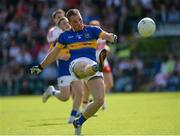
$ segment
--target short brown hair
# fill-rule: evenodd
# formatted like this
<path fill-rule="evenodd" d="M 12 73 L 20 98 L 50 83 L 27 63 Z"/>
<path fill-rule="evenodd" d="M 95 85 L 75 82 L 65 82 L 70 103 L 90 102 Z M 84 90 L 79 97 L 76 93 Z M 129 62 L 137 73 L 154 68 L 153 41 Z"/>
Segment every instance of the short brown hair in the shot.
<path fill-rule="evenodd" d="M 52 18 L 54 19 L 56 15 L 56 14 L 61 13 L 59 14 L 64 14 L 65 16 L 65 12 L 61 9 L 59 9 L 55 11 L 52 13 Z"/>
<path fill-rule="evenodd" d="M 66 16 L 68 19 L 68 21 L 70 17 L 75 15 L 79 15 L 80 13 L 78 9 L 69 9 L 66 14 Z"/>

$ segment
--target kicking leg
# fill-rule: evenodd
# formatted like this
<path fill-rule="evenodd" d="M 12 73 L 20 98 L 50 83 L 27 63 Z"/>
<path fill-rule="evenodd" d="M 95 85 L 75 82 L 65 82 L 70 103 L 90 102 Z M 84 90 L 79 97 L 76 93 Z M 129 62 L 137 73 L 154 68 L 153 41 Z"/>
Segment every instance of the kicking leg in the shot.
<path fill-rule="evenodd" d="M 73 70 L 76 76 L 81 79 L 84 78 L 89 77 L 87 76 L 92 76 L 93 75 L 98 71 L 96 63 L 95 65 L 89 65 L 87 62 L 83 61 L 81 62 L 80 62 L 74 65 Z"/>

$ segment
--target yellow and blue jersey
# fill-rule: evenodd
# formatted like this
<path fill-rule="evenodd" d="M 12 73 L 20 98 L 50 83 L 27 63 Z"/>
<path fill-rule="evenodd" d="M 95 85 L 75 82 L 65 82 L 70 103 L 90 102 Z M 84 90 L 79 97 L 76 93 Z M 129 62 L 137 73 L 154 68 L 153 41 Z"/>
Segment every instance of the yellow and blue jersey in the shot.
<path fill-rule="evenodd" d="M 106 33 L 99 28 L 100 27 L 92 26 L 84 26 L 84 28 L 82 30 L 74 32 L 76 31 L 71 30 L 73 29 L 64 32 L 60 35 L 57 41 L 56 46 L 63 49 L 64 48 L 68 48 L 70 53 L 70 61 L 71 61 L 77 58 L 82 57 L 86 57 L 93 60 L 94 61 L 96 61 L 96 53 L 97 39 L 102 37 L 102 36 Z"/>

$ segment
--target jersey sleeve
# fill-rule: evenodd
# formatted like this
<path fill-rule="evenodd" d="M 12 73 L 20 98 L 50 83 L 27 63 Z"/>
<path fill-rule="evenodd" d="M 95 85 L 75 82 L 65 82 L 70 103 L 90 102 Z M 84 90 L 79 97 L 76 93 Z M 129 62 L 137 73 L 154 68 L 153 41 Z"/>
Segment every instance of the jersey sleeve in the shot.
<path fill-rule="evenodd" d="M 56 47 L 60 48 L 64 48 L 65 46 L 64 34 L 63 33 L 60 35 L 59 36 L 56 43 Z"/>
<path fill-rule="evenodd" d="M 57 40 L 55 40 L 55 41 L 49 44 L 49 50 L 53 49 L 56 45 Z"/>
<path fill-rule="evenodd" d="M 54 27 L 53 27 L 48 31 L 47 35 L 47 39 L 48 43 L 52 43 L 52 42 L 56 41 L 59 36 L 63 31 L 59 28 L 56 26 Z"/>
<path fill-rule="evenodd" d="M 49 43 L 53 42 L 54 38 L 53 40 L 53 34 L 52 30 L 49 30 L 47 34 L 47 38 L 46 36 L 47 40 L 48 44 Z"/>
<path fill-rule="evenodd" d="M 53 49 L 54 47 L 54 45 L 53 44 L 49 44 L 49 50 Z"/>
<path fill-rule="evenodd" d="M 92 29 L 96 39 L 101 38 L 103 37 L 106 32 L 101 29 L 100 27 L 94 26 L 93 25 Z"/>

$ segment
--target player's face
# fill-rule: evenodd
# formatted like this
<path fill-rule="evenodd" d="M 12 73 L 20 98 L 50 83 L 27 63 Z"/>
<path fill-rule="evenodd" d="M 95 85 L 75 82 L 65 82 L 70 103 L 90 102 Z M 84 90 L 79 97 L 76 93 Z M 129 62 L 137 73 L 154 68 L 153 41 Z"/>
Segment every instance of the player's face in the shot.
<path fill-rule="evenodd" d="M 71 16 L 69 19 L 69 22 L 74 31 L 78 31 L 82 30 L 84 26 L 83 23 L 81 15 L 73 15 L 75 16 Z"/>
<path fill-rule="evenodd" d="M 65 31 L 66 30 L 70 29 L 71 27 L 67 19 L 65 19 L 61 21 L 59 25 L 60 28 Z"/>
<path fill-rule="evenodd" d="M 59 19 L 62 17 L 64 17 L 64 14 L 62 13 L 57 13 L 53 19 L 54 23 L 57 24 Z"/>

